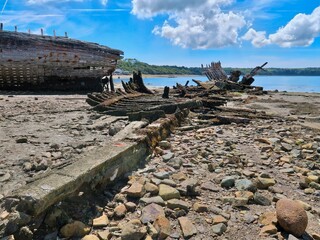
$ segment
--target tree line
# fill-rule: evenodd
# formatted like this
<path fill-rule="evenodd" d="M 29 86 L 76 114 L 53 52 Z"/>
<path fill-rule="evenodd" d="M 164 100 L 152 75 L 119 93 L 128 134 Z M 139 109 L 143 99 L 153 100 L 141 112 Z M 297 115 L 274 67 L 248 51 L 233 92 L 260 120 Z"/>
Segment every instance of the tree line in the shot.
<path fill-rule="evenodd" d="M 136 59 L 123 59 L 118 62 L 118 68 L 124 71 L 132 72 L 140 70 L 144 74 L 172 75 L 202 75 L 203 69 L 200 67 L 170 66 L 168 65 L 160 65 L 162 66 L 154 65 L 150 65 L 146 63 L 139 61 Z M 266 71 L 260 71 L 257 75 L 264 75 L 285 76 L 283 75 L 290 76 L 320 76 L 320 68 L 311 67 L 309 68 L 265 68 Z M 227 74 L 234 70 L 241 70 L 242 74 L 246 74 L 250 72 L 255 66 L 251 68 L 233 68 L 227 67 L 223 68 Z"/>

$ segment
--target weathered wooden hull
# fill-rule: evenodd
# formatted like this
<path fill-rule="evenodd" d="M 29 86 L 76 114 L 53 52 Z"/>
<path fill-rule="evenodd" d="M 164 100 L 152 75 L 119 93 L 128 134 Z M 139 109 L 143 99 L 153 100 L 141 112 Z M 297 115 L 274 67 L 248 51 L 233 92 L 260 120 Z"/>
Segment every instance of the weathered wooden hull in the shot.
<path fill-rule="evenodd" d="M 0 31 L 0 89 L 30 89 L 34 90 L 38 89 L 45 90 L 100 90 L 101 87 L 100 82 L 101 77 L 105 75 L 110 75 L 115 69 L 118 60 L 122 58 L 123 52 L 119 50 L 113 49 L 93 43 L 85 42 L 64 37 L 59 37 L 43 36 L 16 32 Z"/>

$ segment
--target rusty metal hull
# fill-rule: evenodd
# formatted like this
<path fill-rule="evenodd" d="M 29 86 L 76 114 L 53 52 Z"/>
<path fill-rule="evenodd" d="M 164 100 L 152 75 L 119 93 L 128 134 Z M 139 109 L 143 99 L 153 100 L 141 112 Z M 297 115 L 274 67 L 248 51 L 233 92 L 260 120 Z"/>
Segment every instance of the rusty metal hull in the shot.
<path fill-rule="evenodd" d="M 100 90 L 100 80 L 102 76 L 112 74 L 116 67 L 117 61 L 122 58 L 123 52 L 115 49 L 93 43 L 76 40 L 64 37 L 43 36 L 16 32 L 0 31 L 0 89 L 30 89 L 34 90 L 38 89 L 45 90 Z"/>

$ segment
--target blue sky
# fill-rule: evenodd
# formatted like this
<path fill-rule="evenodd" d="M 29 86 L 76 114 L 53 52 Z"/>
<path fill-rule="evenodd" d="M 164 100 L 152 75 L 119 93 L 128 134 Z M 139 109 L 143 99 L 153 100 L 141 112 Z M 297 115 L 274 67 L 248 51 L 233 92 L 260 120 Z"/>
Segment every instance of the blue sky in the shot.
<path fill-rule="evenodd" d="M 27 32 L 29 28 L 34 33 L 40 33 L 41 27 L 47 35 L 53 35 L 53 29 L 59 36 L 67 32 L 69 37 L 94 42 L 124 51 L 124 58 L 135 58 L 146 63 L 161 65 L 196 66 L 220 60 L 225 67 L 253 67 L 268 61 L 268 67 L 320 67 L 320 0 L 174 0 L 23 0 L 0 0 L 1 13 L 0 22 L 4 23 L 4 29 L 10 31 L 14 30 L 14 26 L 18 26 L 18 31 Z"/>

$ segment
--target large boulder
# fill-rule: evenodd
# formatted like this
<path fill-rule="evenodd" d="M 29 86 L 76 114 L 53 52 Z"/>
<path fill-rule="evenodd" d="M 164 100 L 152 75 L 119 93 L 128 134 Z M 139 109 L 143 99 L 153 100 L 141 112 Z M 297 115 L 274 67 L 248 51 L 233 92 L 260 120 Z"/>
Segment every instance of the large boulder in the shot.
<path fill-rule="evenodd" d="M 307 227 L 308 223 L 308 219 L 307 214 L 303 207 L 299 202 L 292 200 L 284 198 L 279 200 L 276 205 L 276 212 L 279 225 L 286 231 L 289 233 L 293 234 L 294 236 L 299 237 L 304 233 Z"/>

